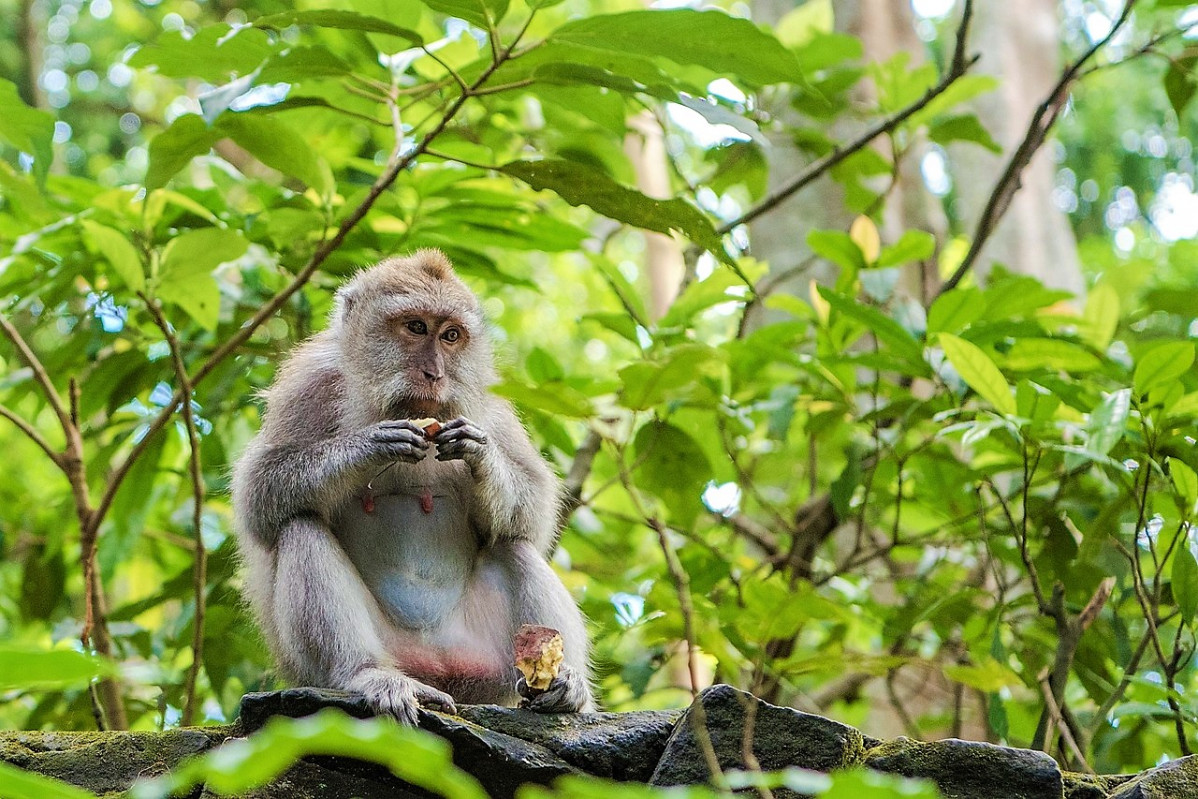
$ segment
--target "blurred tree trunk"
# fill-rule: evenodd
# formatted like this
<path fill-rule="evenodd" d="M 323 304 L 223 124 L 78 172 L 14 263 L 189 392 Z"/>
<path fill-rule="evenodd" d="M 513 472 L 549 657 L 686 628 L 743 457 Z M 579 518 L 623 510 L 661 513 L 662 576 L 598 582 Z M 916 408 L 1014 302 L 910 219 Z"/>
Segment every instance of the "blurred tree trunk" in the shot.
<path fill-rule="evenodd" d="M 971 236 L 996 179 L 1009 155 L 1023 138 L 1035 110 L 1061 76 L 1061 55 L 1059 10 L 1057 0 L 1008 0 L 1002 3 L 976 2 L 972 50 L 982 55 L 975 72 L 996 75 L 1001 82 L 997 90 L 978 99 L 977 112 L 982 123 L 1005 150 L 1001 156 L 971 145 L 951 145 L 950 152 L 956 193 L 960 199 L 960 216 Z M 983 280 L 995 261 L 1011 270 L 1036 277 L 1050 287 L 1066 289 L 1081 297 L 1085 289 L 1074 235 L 1066 215 L 1054 205 L 1052 194 L 1056 169 L 1049 146 L 1040 149 L 1022 175 L 1021 185 L 1007 213 L 985 247 L 975 270 L 977 279 Z"/>
<path fill-rule="evenodd" d="M 46 95 L 40 84 L 40 79 L 43 63 L 43 52 L 44 44 L 43 33 L 46 23 L 44 7 L 40 6 L 33 0 L 21 0 L 19 11 L 17 38 L 23 61 L 23 71 L 17 78 L 18 91 L 22 99 L 33 107 L 45 110 L 49 108 Z"/>

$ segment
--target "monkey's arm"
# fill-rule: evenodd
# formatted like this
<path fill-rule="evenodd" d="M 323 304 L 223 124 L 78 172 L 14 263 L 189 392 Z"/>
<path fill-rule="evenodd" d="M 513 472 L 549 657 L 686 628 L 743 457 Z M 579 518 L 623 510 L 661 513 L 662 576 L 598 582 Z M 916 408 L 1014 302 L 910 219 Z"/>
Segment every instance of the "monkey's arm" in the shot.
<path fill-rule="evenodd" d="M 300 384 L 283 379 L 270 393 L 263 429 L 234 468 L 233 500 L 241 529 L 269 548 L 274 548 L 280 531 L 290 520 L 309 516 L 328 524 L 330 515 L 370 478 L 373 470 L 395 460 L 414 461 L 424 458 L 429 446 L 422 432 L 408 421 L 386 421 L 361 430 L 344 432 L 337 430 L 337 418 L 340 395 L 340 375 L 326 372 Z"/>
<path fill-rule="evenodd" d="M 439 460 L 461 459 L 467 463 L 475 480 L 473 518 L 493 543 L 499 541 L 528 540 L 542 553 L 546 552 L 554 540 L 561 497 L 560 482 L 533 445 L 527 433 L 507 403 L 493 397 L 478 425 L 461 418 L 449 421 L 436 436 Z"/>

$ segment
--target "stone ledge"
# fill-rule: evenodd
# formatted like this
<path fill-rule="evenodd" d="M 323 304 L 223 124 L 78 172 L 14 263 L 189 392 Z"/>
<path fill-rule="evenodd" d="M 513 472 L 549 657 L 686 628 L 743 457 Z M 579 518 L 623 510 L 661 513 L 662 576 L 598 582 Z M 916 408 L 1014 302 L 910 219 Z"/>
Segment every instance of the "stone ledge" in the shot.
<path fill-rule="evenodd" d="M 826 771 L 861 765 L 884 772 L 935 780 L 946 799 L 1198 799 L 1198 756 L 1182 758 L 1138 774 L 1097 776 L 1062 773 L 1051 758 L 1040 752 L 952 739 L 925 743 L 903 738 L 880 742 L 836 721 L 769 704 L 729 686 L 714 686 L 700 695 L 718 760 L 725 769 L 743 767 L 742 734 L 747 712 L 754 713 L 754 754 L 765 770 L 795 767 Z M 476 777 L 493 797 L 512 797 L 521 783 L 547 784 L 565 774 L 584 774 L 661 786 L 703 782 L 708 774 L 690 723 L 696 709 L 550 716 L 491 706 L 462 706 L 458 717 L 421 710 L 420 726 L 452 743 L 455 764 Z M 273 716 L 302 717 L 331 706 L 358 718 L 371 715 L 361 696 L 341 692 L 299 688 L 245 696 L 238 723 L 223 727 L 189 728 L 157 733 L 0 732 L 0 760 L 28 770 L 61 779 L 100 794 L 124 791 L 137 777 L 164 773 L 186 757 L 210 750 L 229 738 L 251 735 Z M 273 783 L 253 793 L 256 799 L 424 797 L 429 794 L 400 781 L 381 767 L 345 758 L 314 757 L 303 759 Z"/>

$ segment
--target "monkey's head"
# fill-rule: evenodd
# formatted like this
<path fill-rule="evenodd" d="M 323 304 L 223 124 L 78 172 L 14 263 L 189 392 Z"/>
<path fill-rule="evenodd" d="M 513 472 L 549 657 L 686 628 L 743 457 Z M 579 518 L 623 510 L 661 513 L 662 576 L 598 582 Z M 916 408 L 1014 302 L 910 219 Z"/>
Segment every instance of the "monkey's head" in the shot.
<path fill-rule="evenodd" d="M 344 357 L 343 369 L 356 388 L 356 394 L 370 401 L 381 415 L 392 418 L 420 416 L 447 418 L 480 397 L 495 378 L 479 301 L 454 272 L 449 260 L 438 250 L 425 249 L 408 257 L 388 259 L 358 273 L 338 291 L 333 328 Z"/>

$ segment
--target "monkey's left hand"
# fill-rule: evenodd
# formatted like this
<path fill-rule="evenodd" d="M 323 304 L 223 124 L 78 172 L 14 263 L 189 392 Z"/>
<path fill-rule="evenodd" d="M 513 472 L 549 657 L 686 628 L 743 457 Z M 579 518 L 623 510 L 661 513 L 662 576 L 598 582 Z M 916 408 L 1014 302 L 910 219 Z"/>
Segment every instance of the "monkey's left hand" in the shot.
<path fill-rule="evenodd" d="M 530 688 L 523 676 L 518 678 L 516 687 L 519 694 L 523 697 L 519 707 L 542 713 L 560 713 L 579 712 L 586 705 L 588 696 L 583 678 L 568 666 L 563 666 L 545 691 L 536 691 Z"/>
<path fill-rule="evenodd" d="M 471 466 L 477 465 L 486 449 L 488 441 L 486 434 L 471 421 L 463 417 L 457 417 L 442 426 L 433 439 L 437 447 L 436 459 L 440 461 L 462 460 Z"/>

